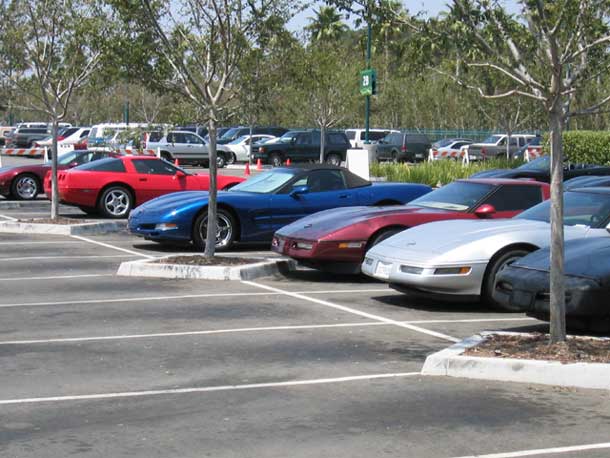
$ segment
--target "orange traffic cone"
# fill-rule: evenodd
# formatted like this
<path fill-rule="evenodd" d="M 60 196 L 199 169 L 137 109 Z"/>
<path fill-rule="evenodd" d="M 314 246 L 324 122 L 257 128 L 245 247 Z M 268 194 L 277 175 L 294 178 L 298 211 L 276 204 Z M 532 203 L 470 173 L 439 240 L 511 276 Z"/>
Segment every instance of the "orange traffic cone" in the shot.
<path fill-rule="evenodd" d="M 260 157 L 258 160 L 257 158 L 256 170 L 260 171 L 261 169 L 262 171 L 262 163 Z"/>
<path fill-rule="evenodd" d="M 174 165 L 178 167 L 179 165 L 180 167 L 179 161 L 180 160 L 176 158 L 174 164 Z"/>
<path fill-rule="evenodd" d="M 290 166 L 291 165 L 291 161 L 289 157 L 286 161 L 286 166 Z"/>
<path fill-rule="evenodd" d="M 244 176 L 249 176 L 251 175 L 250 166 L 249 162 L 247 162 L 245 168 Z"/>

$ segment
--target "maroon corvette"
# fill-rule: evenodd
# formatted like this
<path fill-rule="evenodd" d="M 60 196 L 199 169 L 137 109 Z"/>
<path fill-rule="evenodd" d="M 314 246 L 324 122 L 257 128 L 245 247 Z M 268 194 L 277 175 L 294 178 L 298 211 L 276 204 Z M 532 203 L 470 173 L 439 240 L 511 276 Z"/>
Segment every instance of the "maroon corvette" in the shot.
<path fill-rule="evenodd" d="M 549 184 L 533 181 L 506 179 L 467 179 L 454 182 L 422 196 L 403 206 L 375 207 L 353 207 L 333 209 L 313 214 L 284 227 L 275 233 L 272 242 L 272 250 L 297 260 L 300 264 L 317 269 L 338 273 L 359 273 L 361 264 L 368 249 L 385 239 L 410 227 L 435 221 L 461 219 L 508 218 L 549 198 Z"/>
<path fill-rule="evenodd" d="M 36 198 L 39 193 L 43 192 L 43 185 L 45 176 L 51 169 L 51 163 L 38 163 L 29 165 L 13 167 L 6 167 L 0 168 L 0 194 L 8 198 L 23 200 L 31 200 Z M 106 157 L 113 157 L 117 154 L 108 152 L 96 151 L 80 150 L 65 153 L 58 157 L 58 170 L 65 170 L 88 162 Z"/>

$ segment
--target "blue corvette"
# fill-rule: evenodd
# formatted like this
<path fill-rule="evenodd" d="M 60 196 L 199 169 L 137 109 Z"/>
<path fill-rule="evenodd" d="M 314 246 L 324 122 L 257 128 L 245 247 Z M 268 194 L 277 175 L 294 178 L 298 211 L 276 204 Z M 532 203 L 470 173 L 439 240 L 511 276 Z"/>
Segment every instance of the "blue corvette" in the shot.
<path fill-rule="evenodd" d="M 270 242 L 275 231 L 284 226 L 309 214 L 336 207 L 371 205 L 393 205 L 404 204 L 432 190 L 426 185 L 403 183 L 371 183 L 343 168 L 322 164 L 284 167 L 262 173 L 225 191 L 218 192 L 218 228 L 216 246 L 218 250 L 228 249 L 236 242 Z M 159 242 L 182 242 L 191 241 L 200 249 L 204 249 L 207 223 L 208 192 L 193 191 L 169 194 L 152 200 L 134 209 L 129 216 L 129 231 L 146 239 Z"/>

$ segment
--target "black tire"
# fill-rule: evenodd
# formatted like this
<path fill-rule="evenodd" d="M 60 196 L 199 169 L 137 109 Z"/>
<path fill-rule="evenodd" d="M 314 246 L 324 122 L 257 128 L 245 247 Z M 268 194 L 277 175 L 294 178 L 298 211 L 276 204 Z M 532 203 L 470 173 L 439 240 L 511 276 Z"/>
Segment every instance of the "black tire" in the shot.
<path fill-rule="evenodd" d="M 217 231 L 216 251 L 225 251 L 231 248 L 233 245 L 237 235 L 237 223 L 231 213 L 225 209 L 219 208 L 217 212 L 218 221 L 222 224 L 224 229 Z M 197 249 L 202 251 L 205 249 L 207 228 L 207 211 L 203 211 L 197 218 L 193 226 L 193 242 Z M 221 238 L 219 241 L 219 234 Z"/>
<path fill-rule="evenodd" d="M 123 186 L 115 185 L 104 189 L 100 196 L 98 203 L 99 212 L 105 217 L 114 219 L 123 218 L 127 218 L 134 205 L 134 199 L 130 191 Z"/>
<path fill-rule="evenodd" d="M 80 206 L 79 207 L 80 210 L 88 215 L 99 215 L 99 210 L 96 208 Z"/>
<path fill-rule="evenodd" d="M 331 153 L 327 155 L 326 159 L 326 163 L 331 164 L 329 165 L 339 166 L 341 165 L 342 159 L 340 155 L 336 153 Z"/>
<path fill-rule="evenodd" d="M 375 236 L 371 238 L 367 244 L 367 249 L 372 247 L 389 238 L 392 236 L 397 234 L 407 229 L 408 228 L 388 228 L 390 229 L 383 230 L 375 235 Z"/>
<path fill-rule="evenodd" d="M 483 282 L 482 293 L 482 298 L 485 303 L 496 310 L 511 312 L 515 312 L 520 310 L 514 309 L 509 305 L 503 305 L 494 300 L 492 295 L 495 282 L 496 275 L 508 265 L 531 252 L 531 251 L 524 248 L 519 248 L 515 249 L 510 249 L 496 254 L 490 261 L 487 267 Z"/>
<path fill-rule="evenodd" d="M 227 162 L 226 159 L 225 155 L 222 153 L 218 154 L 217 152 L 217 161 L 216 159 L 217 167 L 219 168 L 223 168 L 225 167 Z"/>
<path fill-rule="evenodd" d="M 41 185 L 37 177 L 32 174 L 27 173 L 16 176 L 11 183 L 11 195 L 14 199 L 21 200 L 34 200 L 40 192 L 41 188 Z"/>
<path fill-rule="evenodd" d="M 231 152 L 229 155 L 229 157 L 227 159 L 227 164 L 233 164 L 237 162 L 237 159 L 235 154 Z"/>
<path fill-rule="evenodd" d="M 162 151 L 160 154 L 161 158 L 169 162 L 172 162 L 173 164 L 173 159 L 171 154 L 170 153 L 166 151 Z"/>
<path fill-rule="evenodd" d="M 280 167 L 283 165 L 282 160 L 282 156 L 278 153 L 271 153 L 269 157 L 269 161 L 273 167 Z"/>
<path fill-rule="evenodd" d="M 398 153 L 395 151 L 393 151 L 391 155 L 391 162 L 394 163 L 398 163 Z"/>

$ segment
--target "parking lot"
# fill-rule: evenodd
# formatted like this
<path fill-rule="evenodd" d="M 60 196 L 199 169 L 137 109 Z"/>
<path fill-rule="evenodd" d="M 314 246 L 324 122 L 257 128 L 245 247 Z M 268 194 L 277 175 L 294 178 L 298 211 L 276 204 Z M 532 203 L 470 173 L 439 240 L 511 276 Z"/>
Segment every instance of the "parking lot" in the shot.
<path fill-rule="evenodd" d="M 484 329 L 545 330 L 546 326 L 521 314 L 493 313 L 479 305 L 411 301 L 384 285 L 357 277 L 331 276 L 303 269 L 285 276 L 269 277 L 249 282 L 223 282 L 116 277 L 115 272 L 122 261 L 166 255 L 167 249 L 123 233 L 88 237 L 0 234 L 0 362 L 2 367 L 0 405 L 0 457 L 132 456 L 143 457 L 361 457 L 392 456 L 425 458 L 545 456 L 608 457 L 610 396 L 605 392 L 421 376 L 419 372 L 427 355 Z M 0 200 L 0 219 L 40 217 L 49 214 L 48 203 L 41 201 L 10 209 Z M 240 247 L 239 253 L 272 255 L 265 246 Z M 61 207 L 61 214 L 80 214 L 79 210 Z"/>

